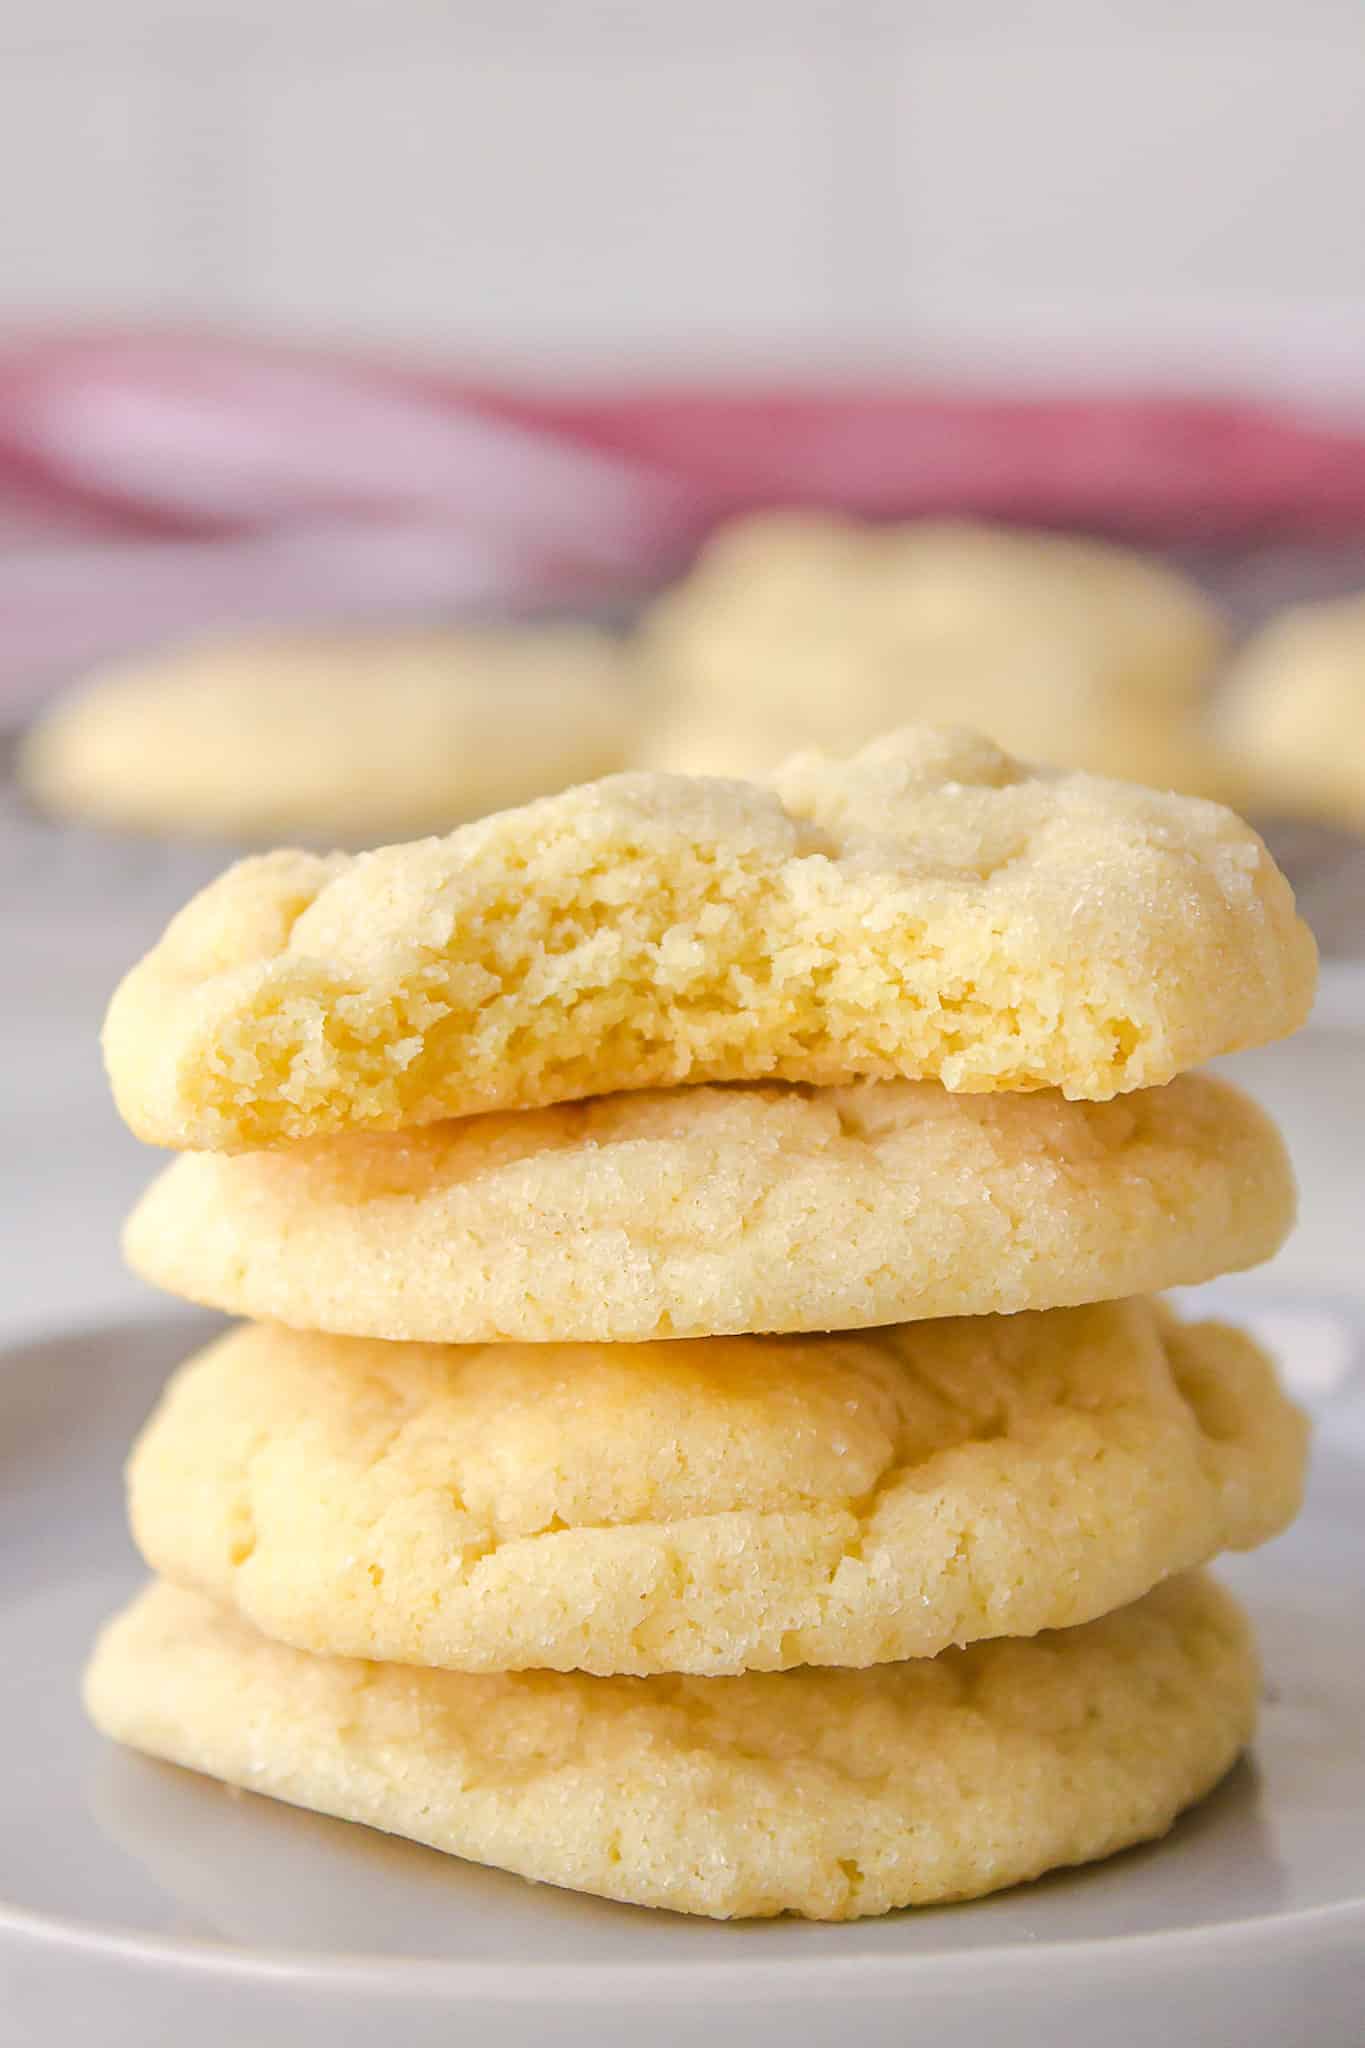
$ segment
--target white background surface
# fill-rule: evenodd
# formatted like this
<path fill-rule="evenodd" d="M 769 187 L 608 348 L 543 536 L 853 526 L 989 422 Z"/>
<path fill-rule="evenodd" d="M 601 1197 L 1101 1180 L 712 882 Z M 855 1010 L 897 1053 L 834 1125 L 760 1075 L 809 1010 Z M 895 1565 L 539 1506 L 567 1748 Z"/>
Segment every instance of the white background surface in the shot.
<path fill-rule="evenodd" d="M 339 331 L 484 354 L 494 366 L 597 371 L 685 362 L 931 365 L 1066 377 L 1142 372 L 1176 380 L 1365 393 L 1365 244 L 1358 227 L 1365 168 L 1365 21 L 1358 0 L 917 0 L 567 0 L 47 0 L 39 11 L 12 2 L 0 11 L 0 314 L 197 317 L 328 336 Z"/>

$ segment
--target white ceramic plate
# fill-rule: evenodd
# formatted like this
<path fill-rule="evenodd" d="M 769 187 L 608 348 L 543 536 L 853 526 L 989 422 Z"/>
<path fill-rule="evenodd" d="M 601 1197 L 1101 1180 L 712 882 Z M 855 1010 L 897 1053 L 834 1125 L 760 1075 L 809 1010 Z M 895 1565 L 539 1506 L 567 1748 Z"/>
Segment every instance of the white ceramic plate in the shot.
<path fill-rule="evenodd" d="M 164 1374 L 213 1326 L 205 1319 L 163 1319 L 49 1340 L 0 1353 L 0 2040 L 6 2048 L 182 2048 L 428 2048 L 428 2044 L 725 2043 L 1034 2048 L 1063 2041 L 1114 2048 L 1352 2047 L 1365 2038 L 1365 1337 L 1358 1310 L 1280 1302 L 1262 1316 L 1323 1413 L 1311 1502 L 1297 1529 L 1267 1551 L 1225 1567 L 1261 1628 L 1269 1691 L 1256 1754 L 1164 1843 L 975 1904 L 831 1928 L 790 1921 L 725 1926 L 576 1898 L 253 1797 L 111 1748 L 83 1723 L 76 1677 L 94 1628 L 141 1576 L 123 1530 L 119 1465 Z"/>

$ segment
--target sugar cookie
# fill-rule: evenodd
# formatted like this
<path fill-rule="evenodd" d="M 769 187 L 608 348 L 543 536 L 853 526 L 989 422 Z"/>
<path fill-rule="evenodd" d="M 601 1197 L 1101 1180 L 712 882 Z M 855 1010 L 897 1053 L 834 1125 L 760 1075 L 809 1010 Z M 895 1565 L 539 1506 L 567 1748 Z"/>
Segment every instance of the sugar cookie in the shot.
<path fill-rule="evenodd" d="M 1026 758 L 1212 796 L 1225 791 L 1202 721 L 1202 694 L 1222 651 L 1225 629 L 1216 608 L 1189 580 L 1152 559 L 1097 541 L 960 522 L 924 521 L 897 527 L 864 527 L 825 515 L 777 513 L 740 522 L 715 537 L 688 578 L 647 613 L 638 645 L 662 712 L 646 751 L 651 764 L 679 772 L 762 776 L 796 746 L 849 747 L 912 718 L 966 722 Z"/>
<path fill-rule="evenodd" d="M 1057 1093 L 952 1095 L 933 1082 L 863 1082 L 824 1091 L 764 1084 L 644 1091 L 391 1133 L 357 1133 L 254 1154 L 182 1154 L 145 1193 L 124 1234 L 129 1263 L 153 1283 L 203 1304 L 308 1330 L 429 1342 L 626 1341 L 764 1331 L 841 1330 L 922 1318 L 1054 1307 L 1191 1285 L 1271 1256 L 1293 1222 L 1294 1181 L 1271 1122 L 1241 1093 L 1202 1074 L 1100 1103 L 1069 1102 Z"/>
<path fill-rule="evenodd" d="M 432 839 L 351 857 L 282 853 L 239 864 L 189 904 L 117 990 L 105 1028 L 106 1056 L 120 1110 L 139 1136 L 176 1147 L 235 1150 L 352 1128 L 398 1128 L 476 1111 L 527 1107 L 645 1085 L 769 1078 L 834 1084 L 862 1075 L 932 1079 L 968 1092 L 1059 1086 L 1067 1096 L 1097 1098 L 1164 1081 L 1216 1054 L 1273 1039 L 1302 1023 L 1314 992 L 1315 948 L 1283 878 L 1255 833 L 1221 807 L 1089 777 L 1042 775 L 962 731 L 911 727 L 844 762 L 809 754 L 786 764 L 777 788 L 642 774 L 610 778 Z"/>
<path fill-rule="evenodd" d="M 1185 1327 L 1157 1303 L 1137 1301 L 1045 1313 L 912 1324 L 854 1335 L 624 1345 L 436 1347 L 326 1337 L 248 1325 L 214 1344 L 173 1380 L 130 1461 L 130 1516 L 136 1542 L 155 1571 L 233 1606 L 265 1633 L 308 1650 L 485 1671 L 538 1667 L 610 1673 L 723 1673 L 815 1663 L 853 1666 L 933 1654 L 955 1642 L 1077 1624 L 1137 1597 L 1167 1575 L 1276 1534 L 1298 1508 L 1306 1428 L 1251 1340 L 1217 1323 Z"/>
<path fill-rule="evenodd" d="M 1232 671 L 1218 707 L 1220 737 L 1240 777 L 1247 803 L 1268 814 L 1312 816 L 1365 833 L 1365 598 L 1364 594 L 1331 603 L 1297 607 L 1282 614 L 1249 644 Z"/>
<path fill-rule="evenodd" d="M 357 627 L 346 633 L 249 636 L 212 640 L 121 663 L 59 703 L 31 733 L 20 754 L 20 775 L 42 805 L 54 811 L 115 826 L 259 841 L 295 835 L 350 844 L 449 829 L 464 820 L 623 767 L 634 751 L 639 693 L 627 686 L 619 646 L 605 634 L 574 627 L 401 630 Z"/>
<path fill-rule="evenodd" d="M 269 1642 L 199 1595 L 154 1586 L 104 1630 L 86 1677 L 87 1706 L 99 1728 L 117 1740 L 249 1789 L 545 1881 L 623 1901 L 726 1918 L 791 1912 L 834 1921 L 978 1895 L 1157 1836 L 1222 1777 L 1252 1734 L 1257 1683 L 1255 1654 L 1241 1610 L 1206 1577 L 1170 1581 L 1136 1605 L 1074 1630 L 858 1672 L 817 1670 L 715 1679 L 607 1679 L 542 1672 L 482 1677 L 314 1657 Z"/>

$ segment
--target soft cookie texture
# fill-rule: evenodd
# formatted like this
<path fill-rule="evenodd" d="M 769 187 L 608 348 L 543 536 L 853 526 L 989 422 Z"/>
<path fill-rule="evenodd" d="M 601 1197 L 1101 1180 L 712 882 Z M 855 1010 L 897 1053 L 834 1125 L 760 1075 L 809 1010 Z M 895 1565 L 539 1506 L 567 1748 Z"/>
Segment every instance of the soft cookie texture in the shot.
<path fill-rule="evenodd" d="M 41 803 L 55 811 L 116 826 L 259 841 L 292 834 L 351 843 L 448 829 L 464 820 L 624 766 L 633 752 L 639 696 L 624 679 L 622 654 L 610 637 L 585 628 L 376 630 L 357 627 L 346 633 L 234 637 L 181 647 L 113 667 L 61 702 L 36 728 L 21 751 L 20 774 Z"/>
<path fill-rule="evenodd" d="M 438 1342 L 611 1342 L 752 1332 L 845 1329 L 923 1318 L 1062 1306 L 1194 1284 L 1272 1255 L 1292 1222 L 1295 1189 L 1284 1149 L 1269 1120 L 1237 1090 L 1199 1074 L 1101 1103 L 1069 1102 L 1057 1093 L 952 1095 L 933 1082 L 863 1082 L 826 1090 L 766 1085 L 646 1091 L 393 1133 L 357 1133 L 262 1153 L 182 1155 L 157 1179 L 130 1219 L 124 1245 L 133 1268 L 170 1292 L 238 1314 L 336 1334 Z"/>
<path fill-rule="evenodd" d="M 1101 1099 L 1168 1079 L 1213 1055 L 1284 1035 L 1305 1019 L 1314 987 L 1315 949 L 1287 884 L 1254 832 L 1223 808 L 1090 777 L 1041 774 L 962 731 L 911 727 L 844 761 L 808 754 L 787 764 L 776 788 L 645 774 L 606 779 L 434 839 L 351 857 L 281 853 L 238 865 L 188 905 L 114 995 L 104 1040 L 118 1106 L 139 1136 L 174 1147 L 235 1150 L 355 1128 L 399 1128 L 478 1111 L 527 1107 L 649 1085 L 767 1079 L 837 1084 L 860 1075 L 932 1079 L 964 1092 L 1058 1087 L 1070 1097 Z"/>
<path fill-rule="evenodd" d="M 725 1673 L 819 1663 L 852 1666 L 934 1654 L 954 1642 L 1079 1624 L 1139 1596 L 1167 1575 L 1276 1534 L 1298 1508 L 1306 1428 L 1250 1339 L 1218 1324 L 1185 1327 L 1159 1305 L 1140 1300 L 1050 1313 L 914 1324 L 857 1336 L 721 1339 L 653 1345 L 421 1347 L 244 1327 L 213 1345 L 174 1379 L 131 1458 L 130 1515 L 136 1542 L 156 1572 L 231 1605 L 266 1634 L 307 1650 L 482 1671 L 538 1667 L 607 1673 Z"/>
<path fill-rule="evenodd" d="M 369 1825 L 529 1877 L 628 1902 L 726 1918 L 791 1912 L 833 1921 L 981 1894 L 1157 1836 L 1225 1774 L 1254 1729 L 1256 1654 L 1240 1610 L 1212 1583 L 1198 1574 L 1168 1583 L 1136 1605 L 1074 1630 L 858 1672 L 816 1670 L 716 1679 L 607 1679 L 542 1672 L 484 1677 L 319 1658 L 269 1642 L 200 1595 L 152 1587 L 104 1630 L 86 1677 L 86 1703 L 97 1725 L 112 1738 L 258 1793 Z"/>
<path fill-rule="evenodd" d="M 1223 621 L 1196 585 L 1153 559 L 1091 540 L 938 520 L 878 528 L 811 513 L 777 513 L 748 520 L 722 531 L 681 586 L 658 601 L 646 618 L 638 648 L 661 709 L 648 750 L 652 765 L 695 773 L 763 775 L 795 746 L 849 746 L 910 718 L 967 721 L 1020 756 L 1202 794 L 1222 794 L 1224 788 L 1202 724 L 1202 695 L 1224 645 Z"/>
<path fill-rule="evenodd" d="M 1219 733 L 1241 780 L 1247 803 L 1268 814 L 1306 815 L 1365 832 L 1365 593 L 1331 603 L 1298 607 L 1283 613 L 1249 644 L 1233 670 L 1219 704 Z"/>

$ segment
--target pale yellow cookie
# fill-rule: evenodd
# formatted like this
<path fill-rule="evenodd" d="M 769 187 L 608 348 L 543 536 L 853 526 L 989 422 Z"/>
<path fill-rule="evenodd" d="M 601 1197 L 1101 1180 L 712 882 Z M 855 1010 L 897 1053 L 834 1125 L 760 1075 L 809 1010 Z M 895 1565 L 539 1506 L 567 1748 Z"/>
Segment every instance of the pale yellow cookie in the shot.
<path fill-rule="evenodd" d="M 158 1573 L 234 1606 L 261 1631 L 304 1649 L 466 1669 L 579 1668 L 597 1673 L 723 1673 L 815 1663 L 855 1666 L 935 1653 L 953 1642 L 1074 1625 L 1136 1598 L 1168 1574 L 1267 1539 L 1290 1520 L 1301 1497 L 1306 1427 L 1251 1340 L 1216 1323 L 1185 1328 L 1157 1304 L 1140 1300 L 1087 1308 L 907 1325 L 860 1335 L 591 1346 L 424 1347 L 242 1327 L 181 1369 L 136 1447 L 130 1466 L 130 1514 L 137 1545 Z"/>
<path fill-rule="evenodd" d="M 204 1598 L 160 1585 L 145 1592 L 103 1632 L 86 1676 L 87 1709 L 107 1736 L 261 1794 L 365 1824 L 528 1877 L 628 1902 L 725 1918 L 794 1913 L 833 1921 L 979 1895 L 1158 1836 L 1223 1776 L 1253 1733 L 1258 1676 L 1252 1638 L 1238 1606 L 1210 1580 L 1195 1574 L 1164 1585 L 1136 1605 L 1074 1630 L 857 1672 L 818 1670 L 727 1678 L 601 1678 L 545 1672 L 478 1677 L 317 1657 L 271 1643 Z"/>
<path fill-rule="evenodd" d="M 850 747 L 911 718 L 969 723 L 1020 756 L 1202 794 L 1224 793 L 1202 722 L 1202 696 L 1224 644 L 1220 613 L 1189 580 L 1151 559 L 1102 542 L 951 521 L 870 528 L 825 515 L 779 512 L 740 522 L 713 539 L 689 577 L 648 613 L 638 642 L 642 667 L 653 682 L 661 713 L 646 753 L 652 765 L 685 772 L 762 776 L 796 746 Z"/>
<path fill-rule="evenodd" d="M 914 1319 L 1056 1307 L 1197 1283 L 1271 1256 L 1293 1222 L 1294 1184 L 1283 1146 L 1268 1119 L 1240 1092 L 1200 1074 L 1098 1104 L 1069 1102 L 1057 1093 L 952 1095 L 933 1082 L 863 1082 L 828 1091 L 763 1085 L 647 1091 L 390 1133 L 356 1133 L 267 1152 L 182 1155 L 144 1194 L 124 1233 L 128 1261 L 149 1281 L 203 1304 L 308 1330 L 429 1342 L 628 1341 L 766 1331 L 845 1330 Z"/>
<path fill-rule="evenodd" d="M 844 761 L 807 754 L 787 764 L 774 789 L 643 774 L 607 779 L 429 840 L 351 857 L 283 853 L 240 864 L 190 903 L 116 993 L 105 1028 L 106 1057 L 120 1109 L 139 1136 L 178 1147 L 235 1150 L 354 1128 L 397 1128 L 481 1110 L 520 1108 L 653 1084 L 770 1078 L 834 1084 L 859 1076 L 929 1078 L 968 1092 L 1052 1086 L 1091 1099 L 1162 1082 L 1216 1054 L 1275 1038 L 1302 1023 L 1314 992 L 1315 948 L 1283 878 L 1255 833 L 1221 807 L 1083 776 L 1053 777 L 1018 765 L 969 733 L 912 727 Z"/>
<path fill-rule="evenodd" d="M 20 754 L 20 775 L 41 803 L 55 811 L 116 826 L 257 840 L 293 835 L 348 843 L 450 829 L 461 821 L 623 767 L 633 751 L 640 714 L 615 641 L 587 628 L 354 629 L 328 634 L 243 635 L 179 647 L 112 666 L 54 708 L 30 735 Z"/>
<path fill-rule="evenodd" d="M 1344 600 L 1295 608 L 1276 618 L 1242 653 L 1219 701 L 1219 733 L 1249 803 L 1267 814 L 1306 815 L 1365 832 L 1365 593 Z"/>

